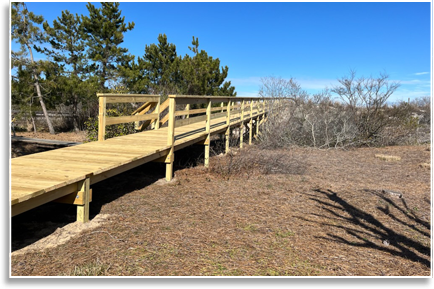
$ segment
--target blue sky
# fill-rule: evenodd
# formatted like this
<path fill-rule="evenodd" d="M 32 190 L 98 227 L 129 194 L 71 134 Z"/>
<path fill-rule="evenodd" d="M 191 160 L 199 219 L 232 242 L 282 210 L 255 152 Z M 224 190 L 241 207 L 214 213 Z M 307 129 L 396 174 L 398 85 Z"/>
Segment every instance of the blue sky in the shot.
<path fill-rule="evenodd" d="M 220 58 L 221 65 L 229 67 L 229 77 L 239 96 L 256 96 L 261 82 L 261 77 L 272 76 L 287 78 L 293 77 L 301 84 L 302 88 L 311 93 L 336 84 L 336 79 L 348 74 L 350 69 L 357 70 L 357 76 L 377 76 L 381 72 L 388 72 L 391 81 L 399 81 L 402 85 L 389 100 L 394 101 L 431 95 L 431 35 L 430 2 L 408 3 L 393 2 L 331 3 L 251 3 L 170 3 L 122 2 L 120 8 L 127 22 L 135 21 L 135 28 L 125 34 L 125 40 L 122 46 L 128 48 L 129 52 L 137 56 L 143 56 L 145 45 L 157 42 L 157 35 L 165 33 L 168 37 L 168 41 L 176 45 L 178 54 L 186 55 L 193 36 L 199 38 L 200 48 L 207 51 L 209 55 Z M 44 17 L 50 23 L 60 15 L 62 10 L 68 10 L 73 13 L 88 15 L 86 2 L 27 2 L 29 10 Z"/>

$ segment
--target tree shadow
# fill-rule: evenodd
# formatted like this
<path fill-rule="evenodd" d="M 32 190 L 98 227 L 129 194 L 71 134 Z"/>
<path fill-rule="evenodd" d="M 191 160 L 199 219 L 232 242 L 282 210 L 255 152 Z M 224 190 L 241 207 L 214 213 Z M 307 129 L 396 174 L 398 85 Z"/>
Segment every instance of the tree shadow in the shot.
<path fill-rule="evenodd" d="M 329 215 L 312 214 L 314 215 L 334 221 L 349 223 L 357 226 L 357 228 L 353 228 L 349 226 L 326 223 L 320 223 L 323 225 L 345 230 L 350 235 L 356 238 L 358 241 L 348 240 L 335 234 L 327 233 L 328 237 L 315 237 L 318 238 L 338 242 L 350 246 L 371 248 L 382 251 L 414 261 L 430 267 L 430 247 L 412 239 L 388 227 L 378 220 L 372 215 L 350 204 L 339 196 L 336 192 L 317 189 L 315 192 L 319 193 L 329 199 L 326 201 L 320 200 L 316 194 L 309 194 L 312 200 L 318 203 Z M 386 207 L 377 207 L 377 209 L 389 217 L 394 221 L 403 225 L 426 237 L 430 237 L 430 224 L 420 219 L 408 206 L 404 199 L 400 199 L 400 204 L 385 196 L 376 192 L 370 191 L 386 202 Z M 387 206 L 392 206 L 402 213 L 400 218 L 390 212 L 390 208 Z M 410 222 L 415 222 L 424 228 L 420 229 Z M 300 219 L 311 222 L 313 221 L 300 217 Z M 377 242 L 371 241 L 373 238 Z M 416 254 L 417 251 L 420 255 Z"/>

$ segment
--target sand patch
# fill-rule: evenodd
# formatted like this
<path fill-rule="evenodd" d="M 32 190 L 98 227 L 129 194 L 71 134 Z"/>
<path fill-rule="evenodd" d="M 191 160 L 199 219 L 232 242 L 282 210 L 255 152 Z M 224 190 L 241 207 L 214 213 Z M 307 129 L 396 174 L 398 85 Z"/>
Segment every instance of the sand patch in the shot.
<path fill-rule="evenodd" d="M 90 221 L 86 223 L 82 223 L 76 222 L 69 224 L 63 227 L 59 228 L 47 237 L 43 238 L 32 244 L 19 250 L 12 252 L 11 256 L 19 255 L 31 252 L 37 251 L 41 251 L 48 248 L 53 248 L 65 243 L 71 239 L 77 236 L 82 232 L 88 230 L 93 229 L 100 226 L 107 221 L 110 216 L 109 214 L 100 214 Z"/>

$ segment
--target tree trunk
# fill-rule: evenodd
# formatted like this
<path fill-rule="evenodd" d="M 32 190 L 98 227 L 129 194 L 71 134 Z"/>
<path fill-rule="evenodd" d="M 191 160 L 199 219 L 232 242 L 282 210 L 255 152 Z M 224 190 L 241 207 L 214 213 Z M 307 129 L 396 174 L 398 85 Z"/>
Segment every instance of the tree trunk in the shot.
<path fill-rule="evenodd" d="M 74 130 L 77 134 L 79 132 L 78 119 L 78 96 L 74 93 L 73 111 L 73 124 Z"/>
<path fill-rule="evenodd" d="M 37 130 L 35 120 L 33 116 L 31 116 L 31 118 L 34 134 L 38 133 L 37 132 Z"/>
<path fill-rule="evenodd" d="M 33 67 L 33 75 L 35 80 L 34 85 L 36 89 L 39 100 L 45 117 L 49 130 L 50 134 L 55 134 L 55 132 L 47 111 L 46 108 L 41 92 L 39 84 L 39 80 L 35 70 Z M 27 46 L 30 53 L 31 61 L 33 65 L 35 64 L 34 62 L 32 50 L 30 46 L 28 44 Z"/>

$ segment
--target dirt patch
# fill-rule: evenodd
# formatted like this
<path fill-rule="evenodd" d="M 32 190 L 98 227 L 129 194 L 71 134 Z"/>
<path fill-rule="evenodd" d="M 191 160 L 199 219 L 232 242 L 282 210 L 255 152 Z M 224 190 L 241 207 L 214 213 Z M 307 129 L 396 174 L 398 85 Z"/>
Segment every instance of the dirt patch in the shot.
<path fill-rule="evenodd" d="M 39 132 L 35 133 L 31 132 L 17 132 L 15 136 L 22 137 L 42 139 L 55 140 L 71 142 L 84 142 L 86 139 L 86 132 L 82 131 L 77 133 L 73 132 L 66 132 L 58 133 L 53 135 L 47 132 Z M 42 152 L 53 149 L 46 146 L 42 146 L 37 144 L 15 141 L 11 142 L 11 158 L 22 156 L 35 153 Z"/>
<path fill-rule="evenodd" d="M 112 216 L 97 228 L 85 230 L 57 247 L 12 255 L 11 274 L 15 276 L 41 275 L 178 276 L 313 276 L 430 276 L 430 231 L 431 221 L 430 171 L 419 164 L 430 163 L 430 151 L 421 146 L 366 148 L 346 150 L 321 150 L 302 148 L 270 151 L 251 148 L 245 149 L 232 156 L 211 157 L 209 170 L 202 167 L 200 160 L 197 167 L 182 168 L 181 164 L 175 167 L 175 181 L 165 185 L 161 180 L 164 176 L 164 164 L 150 163 L 94 185 L 90 214 L 93 220 L 100 214 Z M 45 237 L 75 221 L 75 207 L 62 204 L 48 204 L 12 218 L 12 236 L 13 252 L 32 245 L 22 242 L 32 236 L 37 236 L 40 229 L 36 224 L 52 224 Z M 204 146 L 195 146 L 191 151 L 177 152 L 175 158 L 193 164 L 192 159 L 199 158 Z M 375 157 L 376 153 L 401 157 L 400 162 L 386 162 Z M 251 166 L 251 155 L 256 155 L 256 165 Z M 399 197 L 385 192 L 399 193 Z"/>
<path fill-rule="evenodd" d="M 57 133 L 53 135 L 48 132 L 16 132 L 16 136 L 20 136 L 24 137 L 42 139 L 46 139 L 63 141 L 74 142 L 83 142 L 87 139 L 86 138 L 87 135 L 85 131 L 81 131 L 77 133 L 73 132 L 63 132 Z"/>

